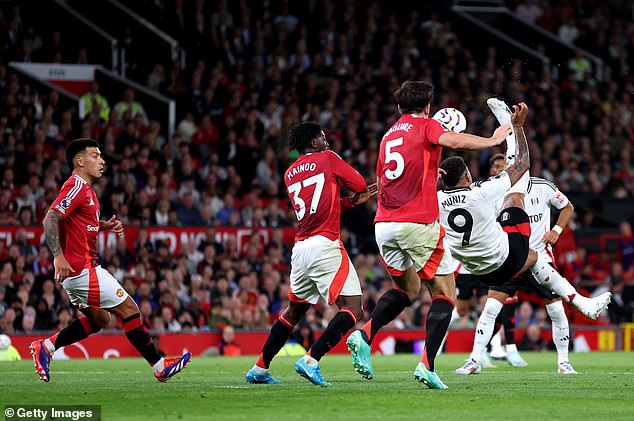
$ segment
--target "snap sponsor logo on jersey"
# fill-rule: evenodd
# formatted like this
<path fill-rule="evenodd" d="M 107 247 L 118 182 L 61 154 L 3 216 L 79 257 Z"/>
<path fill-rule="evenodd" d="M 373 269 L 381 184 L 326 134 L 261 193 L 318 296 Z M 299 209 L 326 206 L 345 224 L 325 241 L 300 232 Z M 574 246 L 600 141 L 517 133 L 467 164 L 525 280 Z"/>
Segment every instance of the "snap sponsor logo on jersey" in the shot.
<path fill-rule="evenodd" d="M 89 223 L 86 227 L 87 231 L 92 232 L 97 232 L 99 231 L 99 227 L 98 226 L 94 226 L 90 224 Z"/>

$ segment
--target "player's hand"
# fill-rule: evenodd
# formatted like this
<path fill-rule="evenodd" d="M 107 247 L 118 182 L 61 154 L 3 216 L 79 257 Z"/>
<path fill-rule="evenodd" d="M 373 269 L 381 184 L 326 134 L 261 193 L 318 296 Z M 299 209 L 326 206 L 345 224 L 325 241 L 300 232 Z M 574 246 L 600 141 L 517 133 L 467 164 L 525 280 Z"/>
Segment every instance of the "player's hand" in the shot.
<path fill-rule="evenodd" d="M 70 265 L 66 259 L 63 253 L 54 256 L 54 266 L 55 272 L 54 276 L 56 281 L 61 282 L 72 272 L 74 272 L 74 270 Z"/>
<path fill-rule="evenodd" d="M 494 139 L 494 144 L 497 145 L 501 143 L 505 140 L 508 135 L 512 134 L 511 124 L 509 123 L 505 123 L 497 128 L 494 133 L 492 137 L 493 141 Z"/>
<path fill-rule="evenodd" d="M 378 188 L 377 183 L 372 183 L 372 184 L 367 185 L 365 192 L 357 193 L 349 197 L 350 203 L 354 206 L 356 206 L 364 203 L 371 198 L 378 194 Z"/>
<path fill-rule="evenodd" d="M 559 235 L 556 231 L 552 230 L 546 232 L 543 237 L 543 242 L 548 245 L 553 245 L 558 241 Z"/>
<path fill-rule="evenodd" d="M 511 117 L 511 122 L 513 126 L 523 126 L 525 122 L 526 118 L 528 114 L 528 106 L 523 102 L 521 102 L 517 105 L 513 105 L 513 109 L 514 111 Z"/>
<path fill-rule="evenodd" d="M 102 221 L 100 227 L 101 229 L 105 230 L 109 230 L 117 234 L 117 235 L 121 235 L 122 234 L 124 230 L 122 222 L 116 219 L 116 215 L 114 215 L 107 221 Z"/>

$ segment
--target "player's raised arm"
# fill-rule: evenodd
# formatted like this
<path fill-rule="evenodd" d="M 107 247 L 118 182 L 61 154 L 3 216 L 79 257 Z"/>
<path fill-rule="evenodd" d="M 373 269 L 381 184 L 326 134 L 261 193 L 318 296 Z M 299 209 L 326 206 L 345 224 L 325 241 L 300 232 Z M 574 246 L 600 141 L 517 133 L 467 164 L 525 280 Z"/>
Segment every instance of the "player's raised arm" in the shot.
<path fill-rule="evenodd" d="M 442 134 L 438 139 L 438 144 L 452 149 L 465 150 L 484 150 L 502 143 L 511 132 L 511 124 L 503 124 L 496 129 L 492 136 L 488 138 L 472 134 L 464 133 L 459 133 L 448 131 Z"/>
<path fill-rule="evenodd" d="M 512 106 L 514 111 L 511 117 L 511 123 L 515 132 L 517 153 L 515 160 L 512 165 L 507 168 L 506 171 L 513 185 L 517 182 L 530 167 L 530 163 L 527 139 L 523 127 L 526 118 L 528 114 L 528 106 L 523 102 L 518 103 L 520 104 Z"/>
<path fill-rule="evenodd" d="M 64 256 L 60 240 L 59 229 L 59 223 L 63 218 L 61 214 L 54 210 L 49 210 L 44 218 L 43 223 L 45 238 L 51 252 L 54 256 L 55 280 L 61 281 L 74 271 Z"/>

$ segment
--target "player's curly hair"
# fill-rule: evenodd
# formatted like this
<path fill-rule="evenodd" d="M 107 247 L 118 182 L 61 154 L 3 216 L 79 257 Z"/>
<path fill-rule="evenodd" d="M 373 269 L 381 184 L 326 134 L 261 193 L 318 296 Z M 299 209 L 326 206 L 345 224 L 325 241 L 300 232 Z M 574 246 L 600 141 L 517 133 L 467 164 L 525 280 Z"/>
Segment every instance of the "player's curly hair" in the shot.
<path fill-rule="evenodd" d="M 65 159 L 71 170 L 74 169 L 74 158 L 79 154 L 85 151 L 86 148 L 93 147 L 99 147 L 99 144 L 96 140 L 88 138 L 80 138 L 72 141 L 66 146 L 65 151 Z"/>
<path fill-rule="evenodd" d="M 458 156 L 453 156 L 446 159 L 441 162 L 439 168 L 445 171 L 446 174 L 442 175 L 441 178 L 444 189 L 450 189 L 455 187 L 460 181 L 463 175 L 467 170 L 467 166 L 463 158 Z"/>
<path fill-rule="evenodd" d="M 313 122 L 301 122 L 292 126 L 289 132 L 289 144 L 290 148 L 302 153 L 311 146 L 311 141 L 317 137 L 321 136 L 322 130 L 321 126 L 317 123 Z"/>
<path fill-rule="evenodd" d="M 422 113 L 426 106 L 431 103 L 434 93 L 434 89 L 433 85 L 425 81 L 405 81 L 393 94 L 395 101 L 400 107 L 403 114 Z"/>

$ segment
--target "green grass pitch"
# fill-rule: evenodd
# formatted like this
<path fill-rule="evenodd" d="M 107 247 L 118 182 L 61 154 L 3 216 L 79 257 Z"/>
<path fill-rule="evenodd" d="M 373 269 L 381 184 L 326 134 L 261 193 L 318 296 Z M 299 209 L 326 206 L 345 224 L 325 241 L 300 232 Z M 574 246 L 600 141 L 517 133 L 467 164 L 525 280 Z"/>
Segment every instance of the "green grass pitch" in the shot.
<path fill-rule="evenodd" d="M 634 420 L 634 353 L 571 353 L 572 364 L 581 373 L 576 376 L 561 376 L 556 373 L 556 355 L 552 353 L 523 353 L 529 367 L 513 368 L 503 361 L 497 361 L 497 369 L 484 369 L 481 375 L 459 376 L 452 372 L 464 362 L 467 354 L 442 354 L 437 359 L 437 372 L 450 389 L 443 391 L 430 390 L 413 379 L 413 371 L 419 359 L 418 355 L 373 356 L 375 379 L 369 382 L 354 373 L 349 355 L 325 356 L 321 365 L 324 378 L 333 384 L 329 389 L 314 386 L 293 371 L 294 357 L 275 358 L 271 368 L 272 374 L 285 383 L 281 385 L 249 385 L 243 379 L 256 357 L 194 357 L 185 371 L 165 384 L 156 381 L 146 363 L 140 359 L 51 361 L 51 383 L 39 382 L 30 359 L 15 363 L 0 362 L 0 403 L 32 405 L 89 404 L 101 405 L 103 420 L 222 420 L 227 419 L 270 420 L 462 420 Z"/>

